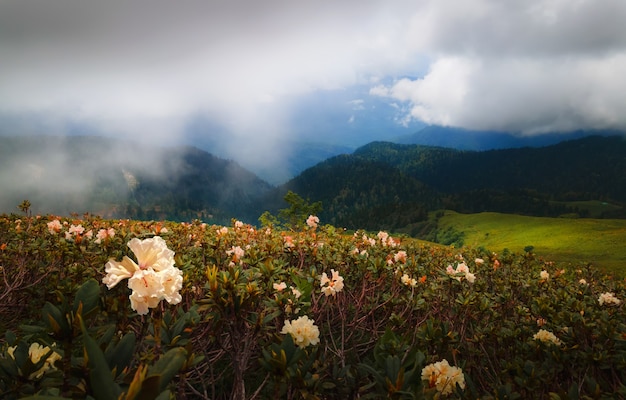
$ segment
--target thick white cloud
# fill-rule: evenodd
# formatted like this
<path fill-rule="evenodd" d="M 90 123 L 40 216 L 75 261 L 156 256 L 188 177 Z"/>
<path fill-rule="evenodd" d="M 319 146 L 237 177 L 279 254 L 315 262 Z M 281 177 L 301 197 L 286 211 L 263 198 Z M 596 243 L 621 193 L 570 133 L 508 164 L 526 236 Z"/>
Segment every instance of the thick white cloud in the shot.
<path fill-rule="evenodd" d="M 473 129 L 511 131 L 532 134 L 553 131 L 613 128 L 626 129 L 626 116 L 622 111 L 626 103 L 626 77 L 623 73 L 626 64 L 626 2 L 616 0 L 540 1 L 506 2 L 491 0 L 460 1 L 439 0 L 426 3 L 423 9 L 412 16 L 409 31 L 409 45 L 414 51 L 429 54 L 432 60 L 427 74 L 414 79 L 398 79 L 393 84 L 373 87 L 369 94 L 391 98 L 408 104 L 407 118 L 418 119 L 431 124 L 449 125 Z"/>
<path fill-rule="evenodd" d="M 289 113 L 299 96 L 322 90 L 346 90 L 371 83 L 371 94 L 397 108 L 396 122 L 404 124 L 417 120 L 435 124 L 536 133 L 554 129 L 626 127 L 623 114 L 626 82 L 622 76 L 626 61 L 626 3 L 622 0 L 546 0 L 506 1 L 497 0 L 305 1 L 268 0 L 260 1 L 149 0 L 88 2 L 83 0 L 1 0 L 0 5 L 0 132 L 6 133 L 47 129 L 57 134 L 78 125 L 106 134 L 163 139 L 183 136 L 192 116 L 206 115 L 230 134 L 233 151 L 250 157 L 269 152 L 285 137 L 299 132 Z M 369 97 L 340 119 L 344 121 L 360 121 L 360 113 L 374 113 Z M 259 162 L 271 161 L 265 155 Z"/>

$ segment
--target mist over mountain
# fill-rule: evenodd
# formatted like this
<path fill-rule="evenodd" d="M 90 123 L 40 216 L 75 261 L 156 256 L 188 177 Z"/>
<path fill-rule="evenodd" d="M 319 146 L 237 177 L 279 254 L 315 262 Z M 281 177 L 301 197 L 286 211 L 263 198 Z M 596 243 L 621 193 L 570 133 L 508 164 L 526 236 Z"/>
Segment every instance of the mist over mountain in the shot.
<path fill-rule="evenodd" d="M 471 130 L 462 128 L 429 125 L 409 135 L 398 136 L 387 141 L 400 144 L 413 144 L 443 147 L 464 150 L 488 150 L 527 147 L 543 147 L 559 143 L 564 141 L 577 139 L 589 136 L 623 136 L 626 132 L 614 130 L 577 130 L 569 132 L 555 132 L 538 135 L 521 135 L 508 132 L 486 131 Z"/>
<path fill-rule="evenodd" d="M 592 135 L 609 136 L 624 136 L 624 132 L 612 130 L 580 130 L 569 132 L 557 132 L 531 136 L 514 134 L 508 132 L 480 131 L 432 125 L 424 127 L 408 135 L 394 136 L 392 132 L 375 135 L 370 132 L 361 136 L 353 134 L 351 138 L 351 144 L 336 144 L 328 134 L 320 133 L 316 136 L 312 131 L 305 136 L 309 139 L 284 139 L 270 150 L 259 147 L 254 155 L 236 150 L 245 148 L 249 145 L 233 146 L 233 142 L 239 140 L 221 128 L 204 122 L 200 125 L 204 129 L 201 134 L 187 140 L 195 146 L 219 157 L 234 160 L 273 185 L 280 185 L 295 177 L 306 169 L 337 155 L 350 154 L 359 147 L 375 141 L 384 141 L 401 144 L 411 144 L 477 151 L 527 147 L 543 147 Z"/>
<path fill-rule="evenodd" d="M 26 198 L 31 202 L 33 212 L 62 214 L 91 212 L 105 217 L 186 220 L 198 218 L 208 221 L 227 223 L 235 216 L 256 219 L 255 215 L 248 214 L 259 195 L 271 189 L 270 185 L 233 161 L 225 160 L 193 147 L 169 147 L 149 146 L 135 142 L 92 136 L 33 136 L 29 137 L 2 137 L 0 141 L 0 212 L 8 213 L 17 211 L 16 206 Z"/>

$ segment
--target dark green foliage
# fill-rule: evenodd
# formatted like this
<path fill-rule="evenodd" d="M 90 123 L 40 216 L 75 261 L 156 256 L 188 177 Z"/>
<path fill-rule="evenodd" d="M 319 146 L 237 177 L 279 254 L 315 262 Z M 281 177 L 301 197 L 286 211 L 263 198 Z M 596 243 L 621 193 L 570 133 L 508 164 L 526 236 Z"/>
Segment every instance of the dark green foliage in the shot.
<path fill-rule="evenodd" d="M 305 222 L 309 215 L 317 215 L 322 209 L 322 204 L 320 201 L 313 203 L 311 203 L 292 191 L 288 191 L 284 198 L 284 199 L 291 207 L 279 210 L 278 215 L 279 220 L 283 221 L 284 226 L 294 229 L 295 228 L 304 226 Z"/>
<path fill-rule="evenodd" d="M 487 211 L 537 216 L 556 217 L 560 216 L 583 217 L 589 216 L 589 211 L 566 203 L 577 200 L 602 200 L 619 206 L 610 208 L 595 217 L 624 217 L 626 200 L 626 160 L 623 156 L 626 152 L 626 142 L 620 137 L 588 137 L 542 148 L 525 148 L 477 152 L 416 145 L 402 145 L 385 142 L 373 142 L 356 150 L 352 155 L 337 156 L 315 166 L 276 190 L 283 193 L 289 189 L 309 198 L 324 202 L 324 211 L 320 216 L 329 223 L 350 228 L 389 229 L 406 232 L 427 239 L 433 230 L 426 222 L 428 212 L 443 208 L 463 213 L 473 213 Z"/>
<path fill-rule="evenodd" d="M 437 207 L 437 197 L 433 191 L 414 179 L 383 163 L 366 160 L 357 157 L 344 155 L 332 158 L 304 172 L 297 178 L 284 185 L 280 190 L 290 190 L 308 198 L 323 202 L 323 211 L 319 214 L 320 219 L 331 224 L 348 228 L 391 229 L 407 225 L 412 222 L 422 220 L 426 217 L 428 208 Z"/>

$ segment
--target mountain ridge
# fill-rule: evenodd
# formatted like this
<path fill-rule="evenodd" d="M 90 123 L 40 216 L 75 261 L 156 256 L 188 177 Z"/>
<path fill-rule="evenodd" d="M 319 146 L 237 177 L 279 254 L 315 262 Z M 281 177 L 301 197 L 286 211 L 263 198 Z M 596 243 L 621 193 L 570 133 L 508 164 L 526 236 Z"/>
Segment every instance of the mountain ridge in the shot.
<path fill-rule="evenodd" d="M 199 219 L 213 223 L 228 223 L 234 217 L 254 224 L 265 210 L 274 213 L 288 205 L 282 200 L 289 189 L 312 202 L 321 201 L 323 209 L 319 216 L 325 223 L 352 228 L 399 230 L 427 221 L 432 210 L 449 209 L 466 213 L 489 211 L 541 216 L 590 216 L 587 211 L 568 202 L 590 200 L 610 202 L 613 206 L 600 216 L 623 218 L 626 201 L 626 141 L 621 136 L 588 136 L 548 146 L 479 151 L 386 142 L 372 142 L 358 148 L 353 153 L 333 156 L 307 169 L 282 185 L 273 186 L 232 160 L 226 160 L 191 146 L 160 147 L 101 137 L 56 137 L 0 138 L 0 212 L 13 212 L 23 199 L 31 200 L 34 212 L 52 213 L 89 212 L 108 217 L 184 220 Z M 64 206 L 48 209 L 42 206 L 49 203 Z"/>

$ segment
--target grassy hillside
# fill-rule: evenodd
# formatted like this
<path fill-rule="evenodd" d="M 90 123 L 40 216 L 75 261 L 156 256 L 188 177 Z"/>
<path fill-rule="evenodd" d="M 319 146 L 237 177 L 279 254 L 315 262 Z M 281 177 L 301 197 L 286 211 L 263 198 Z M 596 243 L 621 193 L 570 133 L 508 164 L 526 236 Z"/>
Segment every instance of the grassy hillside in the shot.
<path fill-rule="evenodd" d="M 461 214 L 451 211 L 446 211 L 439 221 L 439 228 L 443 230 L 450 228 L 464 233 L 464 244 L 473 247 L 483 247 L 496 252 L 508 249 L 513 252 L 522 252 L 526 246 L 533 246 L 532 252 L 541 257 L 563 262 L 590 263 L 619 276 L 626 276 L 626 249 L 623 245 L 626 241 L 626 221 L 615 219 L 576 219 L 533 217 L 488 212 L 473 214 Z"/>

